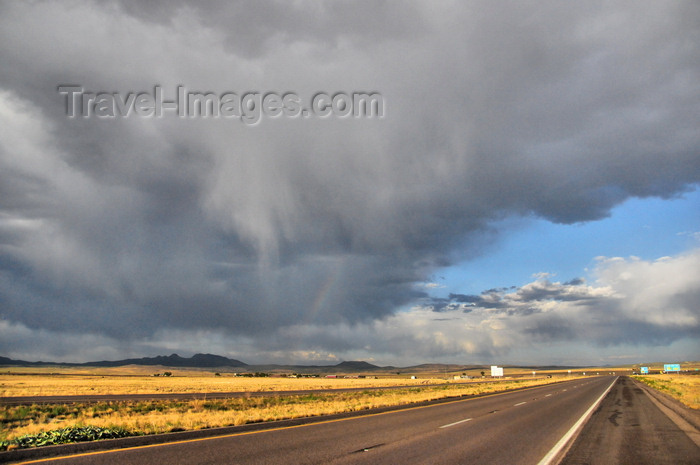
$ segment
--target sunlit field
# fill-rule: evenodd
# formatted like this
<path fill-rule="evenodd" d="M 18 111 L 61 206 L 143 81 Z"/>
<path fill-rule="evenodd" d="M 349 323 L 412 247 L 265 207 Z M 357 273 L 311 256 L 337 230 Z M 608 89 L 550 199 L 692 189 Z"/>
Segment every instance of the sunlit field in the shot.
<path fill-rule="evenodd" d="M 427 378 L 421 379 L 399 378 L 318 378 L 254 377 L 250 378 L 230 375 L 215 376 L 214 372 L 206 375 L 178 374 L 173 370 L 173 376 L 119 376 L 65 375 L 0 375 L 0 394 L 4 397 L 21 396 L 131 394 L 194 393 L 217 392 L 253 392 L 355 388 L 368 388 L 389 386 L 434 384 L 447 382 L 444 378 Z"/>
<path fill-rule="evenodd" d="M 43 405 L 21 406 L 2 406 L 3 430 L 0 434 L 0 440 L 11 440 L 20 436 L 68 427 L 87 426 L 110 428 L 124 428 L 132 434 L 148 434 L 237 425 L 254 422 L 267 421 L 363 410 L 376 407 L 401 405 L 448 397 L 481 394 L 556 382 L 575 377 L 562 377 L 508 380 L 497 382 L 476 382 L 467 384 L 419 385 L 413 387 L 388 390 L 366 390 L 348 393 L 311 393 L 299 396 L 243 397 L 224 399 L 178 401 L 162 400 L 131 402 L 105 402 L 86 404 Z M 384 385 L 391 382 L 406 383 L 406 379 L 361 380 L 355 379 L 337 379 L 337 385 L 324 379 L 292 379 L 306 384 L 280 384 L 285 387 L 313 386 L 317 388 L 322 385 L 331 387 L 350 386 L 360 382 L 379 381 Z M 240 380 L 254 381 L 263 386 L 268 382 L 278 381 L 272 377 L 261 380 Z"/>
<path fill-rule="evenodd" d="M 216 392 L 251 392 L 383 387 L 388 386 L 418 386 L 481 380 L 480 371 L 464 372 L 473 378 L 454 380 L 455 375 L 460 376 L 462 372 L 422 373 L 411 379 L 411 374 L 382 373 L 368 375 L 364 378 L 339 376 L 333 379 L 322 375 L 318 378 L 260 377 L 247 377 L 226 373 L 192 370 L 182 370 L 160 367 L 145 367 L 129 366 L 114 368 L 65 368 L 47 367 L 39 369 L 33 367 L 11 368 L 0 371 L 0 397 L 27 396 L 131 394 L 195 393 Z M 513 372 L 512 376 L 524 376 L 523 371 Z M 167 371 L 173 376 L 162 376 Z"/>
<path fill-rule="evenodd" d="M 85 367 L 7 367 L 0 369 L 0 395 L 4 397 L 29 396 L 191 393 L 305 391 L 357 388 L 361 390 L 352 392 L 311 392 L 301 395 L 274 395 L 267 397 L 246 396 L 222 399 L 158 400 L 60 404 L 0 407 L 0 441 L 10 441 L 20 438 L 38 438 L 44 433 L 50 435 L 61 429 L 95 428 L 123 432 L 128 435 L 150 434 L 238 425 L 250 423 L 356 411 L 380 407 L 403 405 L 443 398 L 490 393 L 596 375 L 632 375 L 639 367 L 630 365 L 616 368 L 583 368 L 572 370 L 547 370 L 531 371 L 525 368 L 506 368 L 504 379 L 491 379 L 483 367 L 460 370 L 418 371 L 411 373 L 380 371 L 363 375 L 303 377 L 294 377 L 278 373 L 273 376 L 249 377 L 240 374 L 191 369 L 133 366 L 111 368 Z M 700 408 L 700 376 L 668 374 L 636 377 L 648 384 L 672 395 L 690 407 Z M 11 442 L 5 442 L 2 447 L 11 449 L 20 446 Z M 374 389 L 381 387 L 397 387 L 389 390 Z"/>
<path fill-rule="evenodd" d="M 635 376 L 635 378 L 660 391 L 666 393 L 688 406 L 695 409 L 700 409 L 700 375 L 692 375 L 672 374 L 660 374 L 639 376 Z"/>

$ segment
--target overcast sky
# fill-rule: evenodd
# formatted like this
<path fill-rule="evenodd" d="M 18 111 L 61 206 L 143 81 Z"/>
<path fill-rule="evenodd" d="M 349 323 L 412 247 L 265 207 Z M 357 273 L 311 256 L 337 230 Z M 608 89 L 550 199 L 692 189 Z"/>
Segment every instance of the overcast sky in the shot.
<path fill-rule="evenodd" d="M 379 364 L 455 363 L 586 364 L 698 360 L 700 343 L 700 3 L 693 1 L 376 2 L 364 1 L 138 2 L 137 1 L 0 2 L 0 355 L 29 360 L 74 361 L 209 352 L 253 363 L 330 363 L 360 359 Z M 85 92 L 152 93 L 157 85 L 171 101 L 179 88 L 211 93 L 296 93 L 305 107 L 316 92 L 376 92 L 383 98 L 383 117 L 264 117 L 254 125 L 235 118 L 156 116 L 68 117 L 63 85 L 80 86 Z"/>

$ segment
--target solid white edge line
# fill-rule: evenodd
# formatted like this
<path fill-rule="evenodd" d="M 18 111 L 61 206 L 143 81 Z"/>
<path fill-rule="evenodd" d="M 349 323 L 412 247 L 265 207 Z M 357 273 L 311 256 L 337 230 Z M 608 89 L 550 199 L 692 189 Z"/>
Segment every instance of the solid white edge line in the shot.
<path fill-rule="evenodd" d="M 467 419 L 461 420 L 453 423 L 441 426 L 439 427 L 441 428 L 445 428 L 449 427 L 466 422 L 473 420 L 471 419 L 473 418 L 469 418 Z"/>
<path fill-rule="evenodd" d="M 619 377 L 618 375 L 605 391 L 589 408 L 570 429 L 540 461 L 537 465 L 549 465 L 556 456 L 560 452 L 582 424 L 588 419 L 588 417 L 608 393 Z"/>
<path fill-rule="evenodd" d="M 528 403 L 526 402 L 521 402 L 513 405 L 516 406 L 522 405 Z"/>

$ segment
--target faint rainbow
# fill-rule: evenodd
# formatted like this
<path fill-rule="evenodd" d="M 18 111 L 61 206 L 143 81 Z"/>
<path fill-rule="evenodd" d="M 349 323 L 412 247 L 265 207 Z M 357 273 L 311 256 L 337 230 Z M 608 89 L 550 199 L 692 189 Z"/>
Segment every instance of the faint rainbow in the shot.
<path fill-rule="evenodd" d="M 326 303 L 332 290 L 334 289 L 336 284 L 339 280 L 342 273 L 343 264 L 341 260 L 330 273 L 328 273 L 328 276 L 320 287 L 314 298 L 309 310 L 306 314 L 306 322 L 313 322 Z"/>

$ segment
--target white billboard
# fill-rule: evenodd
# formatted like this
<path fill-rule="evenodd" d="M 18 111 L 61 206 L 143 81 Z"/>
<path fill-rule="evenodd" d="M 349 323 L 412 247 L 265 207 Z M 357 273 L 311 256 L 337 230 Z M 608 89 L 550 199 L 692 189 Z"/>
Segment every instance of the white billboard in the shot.
<path fill-rule="evenodd" d="M 494 377 L 502 377 L 503 375 L 503 368 L 501 367 L 495 366 L 491 366 L 491 376 Z"/>

